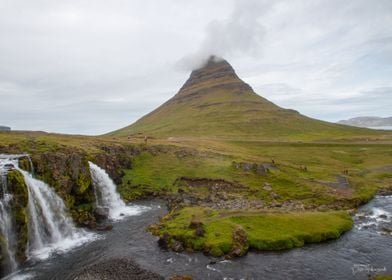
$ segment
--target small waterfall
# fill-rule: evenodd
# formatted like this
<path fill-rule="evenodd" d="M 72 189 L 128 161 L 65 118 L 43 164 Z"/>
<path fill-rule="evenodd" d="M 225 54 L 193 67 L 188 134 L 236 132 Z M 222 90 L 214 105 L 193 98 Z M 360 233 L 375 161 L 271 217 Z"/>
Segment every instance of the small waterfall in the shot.
<path fill-rule="evenodd" d="M 113 220 L 118 220 L 125 216 L 136 215 L 140 213 L 143 209 L 141 207 L 137 207 L 127 206 L 121 198 L 116 190 L 116 186 L 105 170 L 93 163 L 89 162 L 90 169 L 94 187 L 95 191 L 96 201 L 96 206 L 99 207 L 108 208 L 109 212 L 109 218 Z"/>
<path fill-rule="evenodd" d="M 12 221 L 11 211 L 12 195 L 9 193 L 7 183 L 7 175 L 8 169 L 12 164 L 11 160 L 0 158 L 0 232 L 4 239 L 2 245 L 6 248 L 3 248 L 3 253 L 6 259 L 5 261 L 6 265 L 5 269 L 5 273 L 9 273 L 17 269 L 17 263 L 15 257 L 15 243 L 14 227 Z"/>

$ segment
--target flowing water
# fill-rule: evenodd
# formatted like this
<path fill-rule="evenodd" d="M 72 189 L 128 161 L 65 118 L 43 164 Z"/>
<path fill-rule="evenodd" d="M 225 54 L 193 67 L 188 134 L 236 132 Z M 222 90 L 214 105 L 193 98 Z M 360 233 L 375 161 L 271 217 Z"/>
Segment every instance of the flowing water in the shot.
<path fill-rule="evenodd" d="M 0 223 L 0 232 L 4 239 L 3 246 L 6 246 L 3 249 L 6 260 L 5 261 L 5 266 L 3 269 L 5 273 L 9 273 L 13 271 L 17 268 L 17 263 L 15 257 L 15 239 L 13 233 L 14 232 L 12 220 L 11 211 L 12 196 L 9 192 L 7 182 L 7 174 L 8 170 L 12 163 L 9 159 L 3 158 L 5 159 L 0 159 Z"/>
<path fill-rule="evenodd" d="M 376 272 L 392 274 L 392 196 L 378 196 L 360 210 L 354 218 L 355 224 L 354 228 L 337 240 L 319 244 L 315 244 L 283 252 L 272 252 L 262 253 L 250 252 L 244 257 L 233 260 L 214 259 L 199 253 L 176 253 L 162 250 L 158 247 L 157 238 L 146 232 L 146 227 L 155 222 L 167 212 L 163 202 L 157 201 L 142 202 L 129 206 L 122 201 L 116 191 L 116 187 L 105 171 L 94 164 L 90 163 L 91 172 L 97 196 L 97 206 L 110 208 L 110 217 L 114 220 L 114 229 L 108 232 L 95 233 L 98 238 L 90 238 L 91 242 L 87 242 L 62 254 L 51 253 L 48 259 L 32 258 L 9 278 L 58 279 L 75 279 L 81 270 L 91 265 L 115 258 L 130 258 L 146 269 L 159 273 L 168 279 L 174 274 L 189 274 L 195 279 L 302 279 L 368 279 L 368 275 Z M 44 219 L 55 220 L 51 226 L 49 222 L 40 221 L 45 217 L 37 217 L 36 223 L 52 230 L 53 234 L 44 238 L 56 244 L 56 240 L 65 240 L 76 230 L 64 214 L 63 204 L 54 198 L 53 205 L 41 206 L 39 195 L 44 201 L 52 200 L 55 195 L 44 183 L 35 181 L 30 174 L 24 172 L 25 179 L 29 186 L 30 194 L 37 214 L 44 209 L 50 212 L 57 207 L 59 211 Z M 32 240 L 40 239 L 32 236 Z"/>
<path fill-rule="evenodd" d="M 25 267 L 23 272 L 37 279 L 75 279 L 81 269 L 108 259 L 117 258 L 131 258 L 144 268 L 158 273 L 168 278 L 174 274 L 189 274 L 195 279 L 318 279 L 368 279 L 368 273 L 380 272 L 392 274 L 392 237 L 390 233 L 384 232 L 384 228 L 392 228 L 392 196 L 386 197 L 378 196 L 360 210 L 354 218 L 356 226 L 350 231 L 337 240 L 319 244 L 315 244 L 283 252 L 273 252 L 261 253 L 251 252 L 241 258 L 229 261 L 207 257 L 200 253 L 177 253 L 161 250 L 157 244 L 157 238 L 145 232 L 147 225 L 156 222 L 158 218 L 167 212 L 162 202 L 154 201 L 134 204 L 134 207 L 149 208 L 148 212 L 143 210 L 138 216 L 130 216 L 115 223 L 112 231 L 100 234 L 101 238 L 80 247 L 68 253 L 52 257 L 45 262 Z"/>
<path fill-rule="evenodd" d="M 30 257 L 45 259 L 54 251 L 63 251 L 79 245 L 93 238 L 93 234 L 79 228 L 76 228 L 71 219 L 67 213 L 63 200 L 54 192 L 54 190 L 45 183 L 32 177 L 31 173 L 18 169 L 23 174 L 28 190 L 29 198 L 28 202 L 29 220 L 29 243 L 27 255 Z"/>
<path fill-rule="evenodd" d="M 130 215 L 134 215 L 139 213 L 140 209 L 128 206 L 124 202 L 120 197 L 116 189 L 116 186 L 105 170 L 93 163 L 89 161 L 90 170 L 93 182 L 95 192 L 96 200 L 96 206 L 103 208 L 108 208 L 109 212 L 109 218 L 113 220 L 118 220 Z"/>
<path fill-rule="evenodd" d="M 27 155 L 0 155 L 0 170 L 2 194 L 0 201 L 0 228 L 6 247 L 6 267 L 3 272 L 5 274 L 15 271 L 18 265 L 15 259 L 16 235 L 11 214 L 12 196 L 9 192 L 7 184 L 7 172 L 11 169 L 16 169 L 22 173 L 27 187 L 28 197 L 28 248 L 26 254 L 27 258 L 34 260 L 39 259 L 45 259 L 55 252 L 63 252 L 80 245 L 95 238 L 96 234 L 87 232 L 82 229 L 76 228 L 66 211 L 64 203 L 60 197 L 56 194 L 52 188 L 45 183 L 37 179 L 33 178 L 32 174 L 23 170 L 18 167 L 18 159 Z M 31 166 L 32 171 L 34 166 Z"/>

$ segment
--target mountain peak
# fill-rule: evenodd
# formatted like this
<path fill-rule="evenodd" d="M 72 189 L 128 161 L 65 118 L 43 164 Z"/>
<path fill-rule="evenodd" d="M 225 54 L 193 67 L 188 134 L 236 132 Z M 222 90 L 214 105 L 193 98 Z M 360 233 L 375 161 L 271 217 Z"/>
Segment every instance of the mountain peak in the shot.
<path fill-rule="evenodd" d="M 252 89 L 238 77 L 233 68 L 225 59 L 218 57 L 212 54 L 201 67 L 192 71 L 188 79 L 177 94 L 176 97 L 181 97 L 199 92 L 204 92 L 209 89 L 217 86 L 222 87 L 228 86 L 228 84 L 232 87 L 246 88 L 247 91 Z"/>
<path fill-rule="evenodd" d="M 209 71 L 213 70 L 218 67 L 224 68 L 233 72 L 234 72 L 234 70 L 232 66 L 224 59 L 220 57 L 213 55 L 211 55 L 202 65 L 202 66 L 197 69 L 193 69 L 195 70 L 192 72 Z"/>

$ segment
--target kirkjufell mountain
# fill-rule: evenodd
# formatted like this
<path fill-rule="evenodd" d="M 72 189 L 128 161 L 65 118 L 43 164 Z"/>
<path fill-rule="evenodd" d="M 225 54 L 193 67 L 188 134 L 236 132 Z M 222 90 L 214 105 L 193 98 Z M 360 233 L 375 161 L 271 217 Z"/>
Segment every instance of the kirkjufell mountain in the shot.
<path fill-rule="evenodd" d="M 307 138 L 321 138 L 325 135 L 343 136 L 363 132 L 363 130 L 313 119 L 300 114 L 294 110 L 281 108 L 263 97 L 255 93 L 251 86 L 240 79 L 233 68 L 226 60 L 212 56 L 201 68 L 193 71 L 188 79 L 175 96 L 153 111 L 131 125 L 111 133 L 111 135 L 122 136 L 141 134 L 157 137 L 208 137 L 231 138 L 272 139 L 303 139 L 305 134 Z"/>

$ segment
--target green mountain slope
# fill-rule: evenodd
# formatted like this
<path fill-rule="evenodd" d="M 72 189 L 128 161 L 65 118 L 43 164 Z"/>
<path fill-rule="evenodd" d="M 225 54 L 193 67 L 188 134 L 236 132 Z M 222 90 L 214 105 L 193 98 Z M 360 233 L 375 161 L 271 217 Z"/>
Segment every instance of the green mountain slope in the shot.
<path fill-rule="evenodd" d="M 282 139 L 320 139 L 334 137 L 340 137 L 378 134 L 379 132 L 345 126 L 312 119 L 302 115 L 293 110 L 283 109 L 255 93 L 251 87 L 240 79 L 227 61 L 211 57 L 203 67 L 192 72 L 189 78 L 177 94 L 172 98 L 155 110 L 140 119 L 133 124 L 109 134 L 116 136 L 125 136 L 139 134 L 163 138 L 172 137 L 206 137 L 240 139 Z"/>

